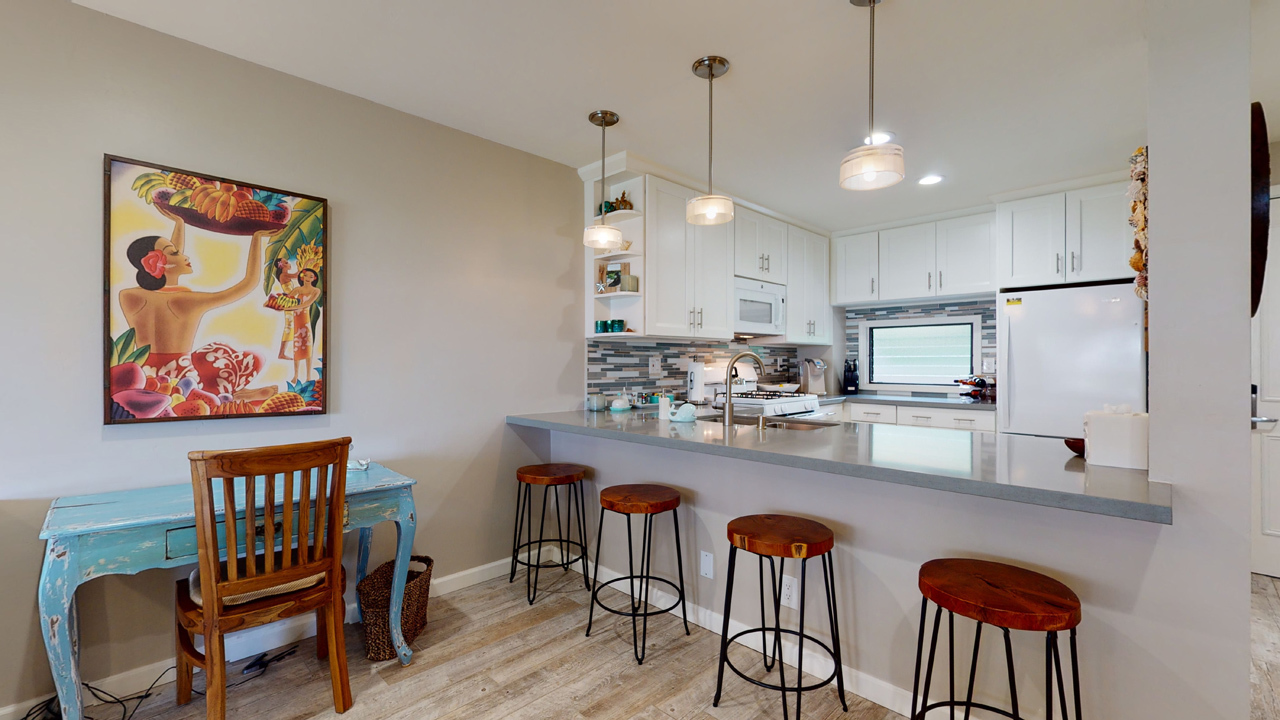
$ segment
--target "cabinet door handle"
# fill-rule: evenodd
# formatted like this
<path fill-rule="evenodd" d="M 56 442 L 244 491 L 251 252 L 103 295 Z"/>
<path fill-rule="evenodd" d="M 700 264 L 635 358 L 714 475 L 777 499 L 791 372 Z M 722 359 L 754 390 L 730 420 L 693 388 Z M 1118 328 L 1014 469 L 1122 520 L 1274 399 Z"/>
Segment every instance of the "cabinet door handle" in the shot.
<path fill-rule="evenodd" d="M 695 310 L 691 308 L 689 312 L 689 327 L 692 329 L 695 325 Z"/>
<path fill-rule="evenodd" d="M 765 268 L 765 262 L 764 258 L 765 258 L 764 254 L 760 254 L 758 258 L 758 270 L 763 272 Z"/>
<path fill-rule="evenodd" d="M 1071 272 L 1075 273 L 1077 271 L 1076 266 L 1076 252 L 1072 250 L 1070 258 L 1070 262 Z"/>
<path fill-rule="evenodd" d="M 771 273 L 771 255 L 765 255 L 765 271 Z"/>
<path fill-rule="evenodd" d="M 703 309 L 698 307 L 697 314 L 697 327 L 702 329 L 703 325 Z"/>
<path fill-rule="evenodd" d="M 943 286 L 943 273 L 940 269 L 938 273 L 939 277 L 939 288 L 940 290 Z"/>
<path fill-rule="evenodd" d="M 928 272 L 928 289 L 932 291 L 932 272 Z"/>
<path fill-rule="evenodd" d="M 870 280 L 870 291 L 873 295 L 875 292 L 875 279 L 873 276 Z"/>
<path fill-rule="evenodd" d="M 969 423 L 971 424 L 975 422 L 973 419 L 967 418 L 955 418 L 956 422 L 960 422 Z"/>
<path fill-rule="evenodd" d="M 1061 253 L 1055 253 L 1055 274 L 1061 274 L 1062 270 L 1062 257 Z"/>
<path fill-rule="evenodd" d="M 864 411 L 864 415 L 870 416 L 875 415 L 873 416 L 878 416 L 882 414 L 879 412 L 868 411 Z"/>

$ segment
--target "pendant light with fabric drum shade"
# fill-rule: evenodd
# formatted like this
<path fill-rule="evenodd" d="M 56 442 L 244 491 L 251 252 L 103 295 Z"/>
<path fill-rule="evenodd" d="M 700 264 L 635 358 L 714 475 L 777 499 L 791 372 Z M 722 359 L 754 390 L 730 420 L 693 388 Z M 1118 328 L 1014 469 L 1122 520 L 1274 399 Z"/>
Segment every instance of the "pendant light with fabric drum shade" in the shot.
<path fill-rule="evenodd" d="M 734 215 L 734 204 L 731 198 L 713 193 L 713 93 L 714 79 L 723 76 L 729 70 L 729 63 L 725 58 L 717 56 L 706 56 L 693 63 L 693 73 L 698 77 L 708 80 L 709 103 L 708 124 L 708 194 L 688 200 L 686 207 L 686 219 L 689 224 L 698 225 L 717 225 L 732 222 Z"/>
<path fill-rule="evenodd" d="M 864 145 L 853 150 L 842 161 L 840 169 L 840 186 L 845 189 L 859 191 L 873 190 L 891 186 L 901 181 L 906 174 L 902 146 L 889 142 L 873 142 L 883 133 L 877 133 L 874 122 L 874 67 L 875 45 L 875 7 L 883 0 L 850 0 L 852 5 L 870 8 L 869 92 L 868 109 L 869 114 L 867 138 Z"/>

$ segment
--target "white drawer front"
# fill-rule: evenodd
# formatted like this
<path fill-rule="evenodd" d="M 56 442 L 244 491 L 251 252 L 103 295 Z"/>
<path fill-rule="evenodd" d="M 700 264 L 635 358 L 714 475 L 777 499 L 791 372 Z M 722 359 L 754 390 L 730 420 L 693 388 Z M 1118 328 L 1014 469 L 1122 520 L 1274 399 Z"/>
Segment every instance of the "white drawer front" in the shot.
<path fill-rule="evenodd" d="M 846 403 L 848 421 L 854 422 L 865 422 L 894 424 L 898 422 L 898 407 L 891 405 L 879 405 L 856 403 Z"/>
<path fill-rule="evenodd" d="M 995 412 L 986 411 L 955 409 L 937 409 L 933 411 L 933 421 L 931 426 L 978 431 L 995 432 Z"/>

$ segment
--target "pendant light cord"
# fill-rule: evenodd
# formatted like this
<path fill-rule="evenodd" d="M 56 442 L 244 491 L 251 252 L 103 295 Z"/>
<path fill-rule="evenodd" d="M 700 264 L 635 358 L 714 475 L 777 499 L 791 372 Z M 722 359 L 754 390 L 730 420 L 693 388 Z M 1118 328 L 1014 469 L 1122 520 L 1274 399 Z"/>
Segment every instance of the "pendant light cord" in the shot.
<path fill-rule="evenodd" d="M 602 138 L 601 143 L 601 170 L 600 193 L 600 206 L 601 212 L 600 221 L 600 225 L 606 225 L 605 219 L 607 214 L 607 209 L 605 197 L 605 169 L 606 147 L 605 143 L 606 129 L 605 118 L 602 116 L 601 123 Z"/>
<path fill-rule="evenodd" d="M 708 195 L 713 195 L 713 121 L 714 105 L 713 100 L 714 74 L 715 66 L 713 64 L 708 66 L 709 97 L 708 148 Z"/>
<path fill-rule="evenodd" d="M 874 76 L 875 38 L 875 10 L 878 0 L 871 0 L 870 9 L 870 41 L 869 46 L 870 50 L 869 69 L 869 110 L 868 133 L 869 144 L 875 144 L 874 137 Z"/>

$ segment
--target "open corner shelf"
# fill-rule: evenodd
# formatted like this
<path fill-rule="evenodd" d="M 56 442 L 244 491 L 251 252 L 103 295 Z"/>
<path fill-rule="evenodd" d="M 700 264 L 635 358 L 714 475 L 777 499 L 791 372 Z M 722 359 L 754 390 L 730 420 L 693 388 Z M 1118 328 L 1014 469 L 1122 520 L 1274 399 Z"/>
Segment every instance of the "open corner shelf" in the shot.
<path fill-rule="evenodd" d="M 643 293 L 641 292 L 614 292 L 610 293 L 594 294 L 595 300 L 602 300 L 606 301 L 623 298 L 637 298 L 642 297 Z"/>
<path fill-rule="evenodd" d="M 638 210 L 619 210 L 613 211 L 608 214 L 606 219 L 610 222 L 619 222 L 636 218 L 642 217 L 642 212 Z M 602 217 L 598 215 L 593 218 L 598 224 Z"/>
<path fill-rule="evenodd" d="M 599 261 L 605 261 L 628 258 L 642 257 L 642 253 L 634 250 L 627 250 L 625 251 L 619 251 L 602 254 L 594 255 L 592 260 Z"/>
<path fill-rule="evenodd" d="M 592 340 L 601 340 L 622 341 L 634 339 L 643 339 L 647 337 L 640 333 L 632 332 L 612 332 L 608 333 L 592 333 L 587 335 L 587 339 Z"/>

